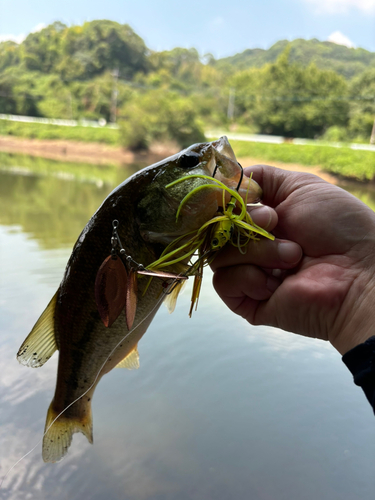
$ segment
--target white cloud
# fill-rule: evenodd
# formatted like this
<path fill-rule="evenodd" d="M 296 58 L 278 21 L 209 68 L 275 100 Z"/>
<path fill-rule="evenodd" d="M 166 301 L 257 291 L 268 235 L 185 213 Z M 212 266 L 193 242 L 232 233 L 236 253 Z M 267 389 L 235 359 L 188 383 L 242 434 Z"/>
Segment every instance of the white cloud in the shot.
<path fill-rule="evenodd" d="M 18 35 L 6 34 L 0 34 L 0 42 L 9 41 L 13 41 L 19 44 L 20 43 L 25 39 L 25 35 L 23 34 Z"/>
<path fill-rule="evenodd" d="M 367 14 L 375 13 L 375 0 L 304 0 L 309 4 L 313 6 L 318 13 L 329 13 L 334 14 L 341 13 L 345 13 L 352 9 L 356 9 L 361 11 Z"/>
<path fill-rule="evenodd" d="M 33 33 L 38 32 L 45 28 L 47 25 L 44 23 L 40 23 L 35 26 L 35 27 L 31 32 Z"/>
<path fill-rule="evenodd" d="M 23 42 L 27 35 L 23 33 L 18 35 L 8 34 L 0 34 L 0 42 L 7 41 L 13 41 L 19 44 Z M 31 33 L 35 33 L 40 31 L 46 27 L 47 25 L 44 23 L 38 23 L 31 31 Z"/>
<path fill-rule="evenodd" d="M 339 31 L 335 31 L 330 35 L 329 36 L 327 40 L 330 42 L 340 45 L 343 45 L 350 48 L 353 48 L 354 46 L 353 42 Z"/>

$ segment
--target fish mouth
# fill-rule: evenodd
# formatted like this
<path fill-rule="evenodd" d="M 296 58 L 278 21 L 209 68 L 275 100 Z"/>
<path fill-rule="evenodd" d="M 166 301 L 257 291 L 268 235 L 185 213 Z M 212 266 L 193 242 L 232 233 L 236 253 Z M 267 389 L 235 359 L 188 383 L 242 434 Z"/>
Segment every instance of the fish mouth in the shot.
<path fill-rule="evenodd" d="M 211 143 L 212 152 L 210 160 L 206 163 L 212 177 L 222 182 L 228 187 L 238 192 L 246 204 L 259 202 L 262 195 L 262 190 L 256 181 L 248 177 L 243 175 L 243 168 L 238 162 L 231 146 L 226 136 L 224 136 L 219 139 Z"/>

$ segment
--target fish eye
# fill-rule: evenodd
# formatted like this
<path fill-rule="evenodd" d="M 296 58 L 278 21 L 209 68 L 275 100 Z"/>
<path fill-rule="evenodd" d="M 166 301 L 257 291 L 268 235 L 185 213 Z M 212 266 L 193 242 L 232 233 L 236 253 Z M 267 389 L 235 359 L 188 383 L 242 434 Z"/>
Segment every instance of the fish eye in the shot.
<path fill-rule="evenodd" d="M 180 166 L 185 169 L 188 169 L 196 167 L 200 162 L 200 159 L 198 154 L 194 153 L 189 153 L 191 154 L 183 154 L 179 159 Z"/>

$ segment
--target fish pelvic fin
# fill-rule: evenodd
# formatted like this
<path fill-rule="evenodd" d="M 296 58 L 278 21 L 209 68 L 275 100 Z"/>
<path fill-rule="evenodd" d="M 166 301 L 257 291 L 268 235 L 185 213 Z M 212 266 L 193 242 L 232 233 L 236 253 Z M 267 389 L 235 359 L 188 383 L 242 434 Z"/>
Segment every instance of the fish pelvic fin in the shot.
<path fill-rule="evenodd" d="M 46 308 L 21 346 L 17 354 L 17 360 L 22 364 L 26 366 L 36 368 L 42 366 L 54 353 L 57 349 L 54 327 L 55 310 L 59 289 L 58 289 Z"/>
<path fill-rule="evenodd" d="M 72 441 L 73 434 L 79 432 L 83 433 L 91 444 L 93 443 L 93 431 L 92 420 L 91 403 L 86 400 L 84 403 L 84 411 L 82 411 L 82 402 L 80 406 L 81 415 L 77 416 L 67 415 L 63 414 L 58 418 L 59 412 L 55 410 L 52 402 L 48 410 L 45 427 L 45 434 L 43 438 L 42 456 L 44 461 L 54 463 L 59 461 L 65 456 Z"/>
<path fill-rule="evenodd" d="M 170 314 L 174 312 L 176 305 L 178 296 L 180 292 L 183 288 L 186 282 L 182 280 L 175 284 L 175 285 L 171 293 L 167 294 L 164 300 L 164 303 L 169 313 Z"/>

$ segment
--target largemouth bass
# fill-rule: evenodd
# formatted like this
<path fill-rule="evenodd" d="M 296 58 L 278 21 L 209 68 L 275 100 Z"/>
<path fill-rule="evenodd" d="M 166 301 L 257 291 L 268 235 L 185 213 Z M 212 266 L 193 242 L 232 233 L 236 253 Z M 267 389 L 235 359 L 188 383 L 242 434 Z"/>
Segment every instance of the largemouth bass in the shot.
<path fill-rule="evenodd" d="M 93 440 L 91 402 L 95 388 L 102 376 L 117 366 L 136 368 L 138 364 L 137 344 L 146 331 L 165 296 L 166 279 L 141 277 L 133 290 L 137 306 L 131 311 L 121 312 L 121 306 L 113 318 L 104 321 L 100 293 L 98 279 L 112 274 L 106 263 L 113 250 L 113 222 L 117 221 L 116 231 L 128 257 L 129 267 L 135 262 L 145 268 L 158 259 L 167 245 L 177 238 L 199 228 L 216 214 L 223 201 L 223 189 L 195 189 L 211 181 L 196 175 L 213 176 L 251 202 L 259 199 L 261 191 L 256 182 L 242 177 L 242 171 L 226 138 L 222 137 L 218 141 L 193 145 L 180 153 L 140 171 L 126 180 L 109 195 L 82 231 L 74 247 L 59 288 L 19 350 L 17 360 L 28 367 L 41 367 L 58 349 L 59 353 L 56 388 L 47 414 L 42 456 L 45 462 L 56 462 L 66 454 L 75 432 L 82 432 L 92 444 Z M 115 274 L 109 293 L 102 299 L 115 302 L 123 292 Z M 170 266 L 164 271 L 177 274 L 181 273 L 181 262 Z M 181 203 L 192 190 L 196 190 L 181 207 Z M 173 183 L 183 177 L 188 177 L 184 182 Z M 115 307 L 109 303 L 110 315 Z M 180 206 L 180 214 L 176 221 L 176 213 Z"/>

